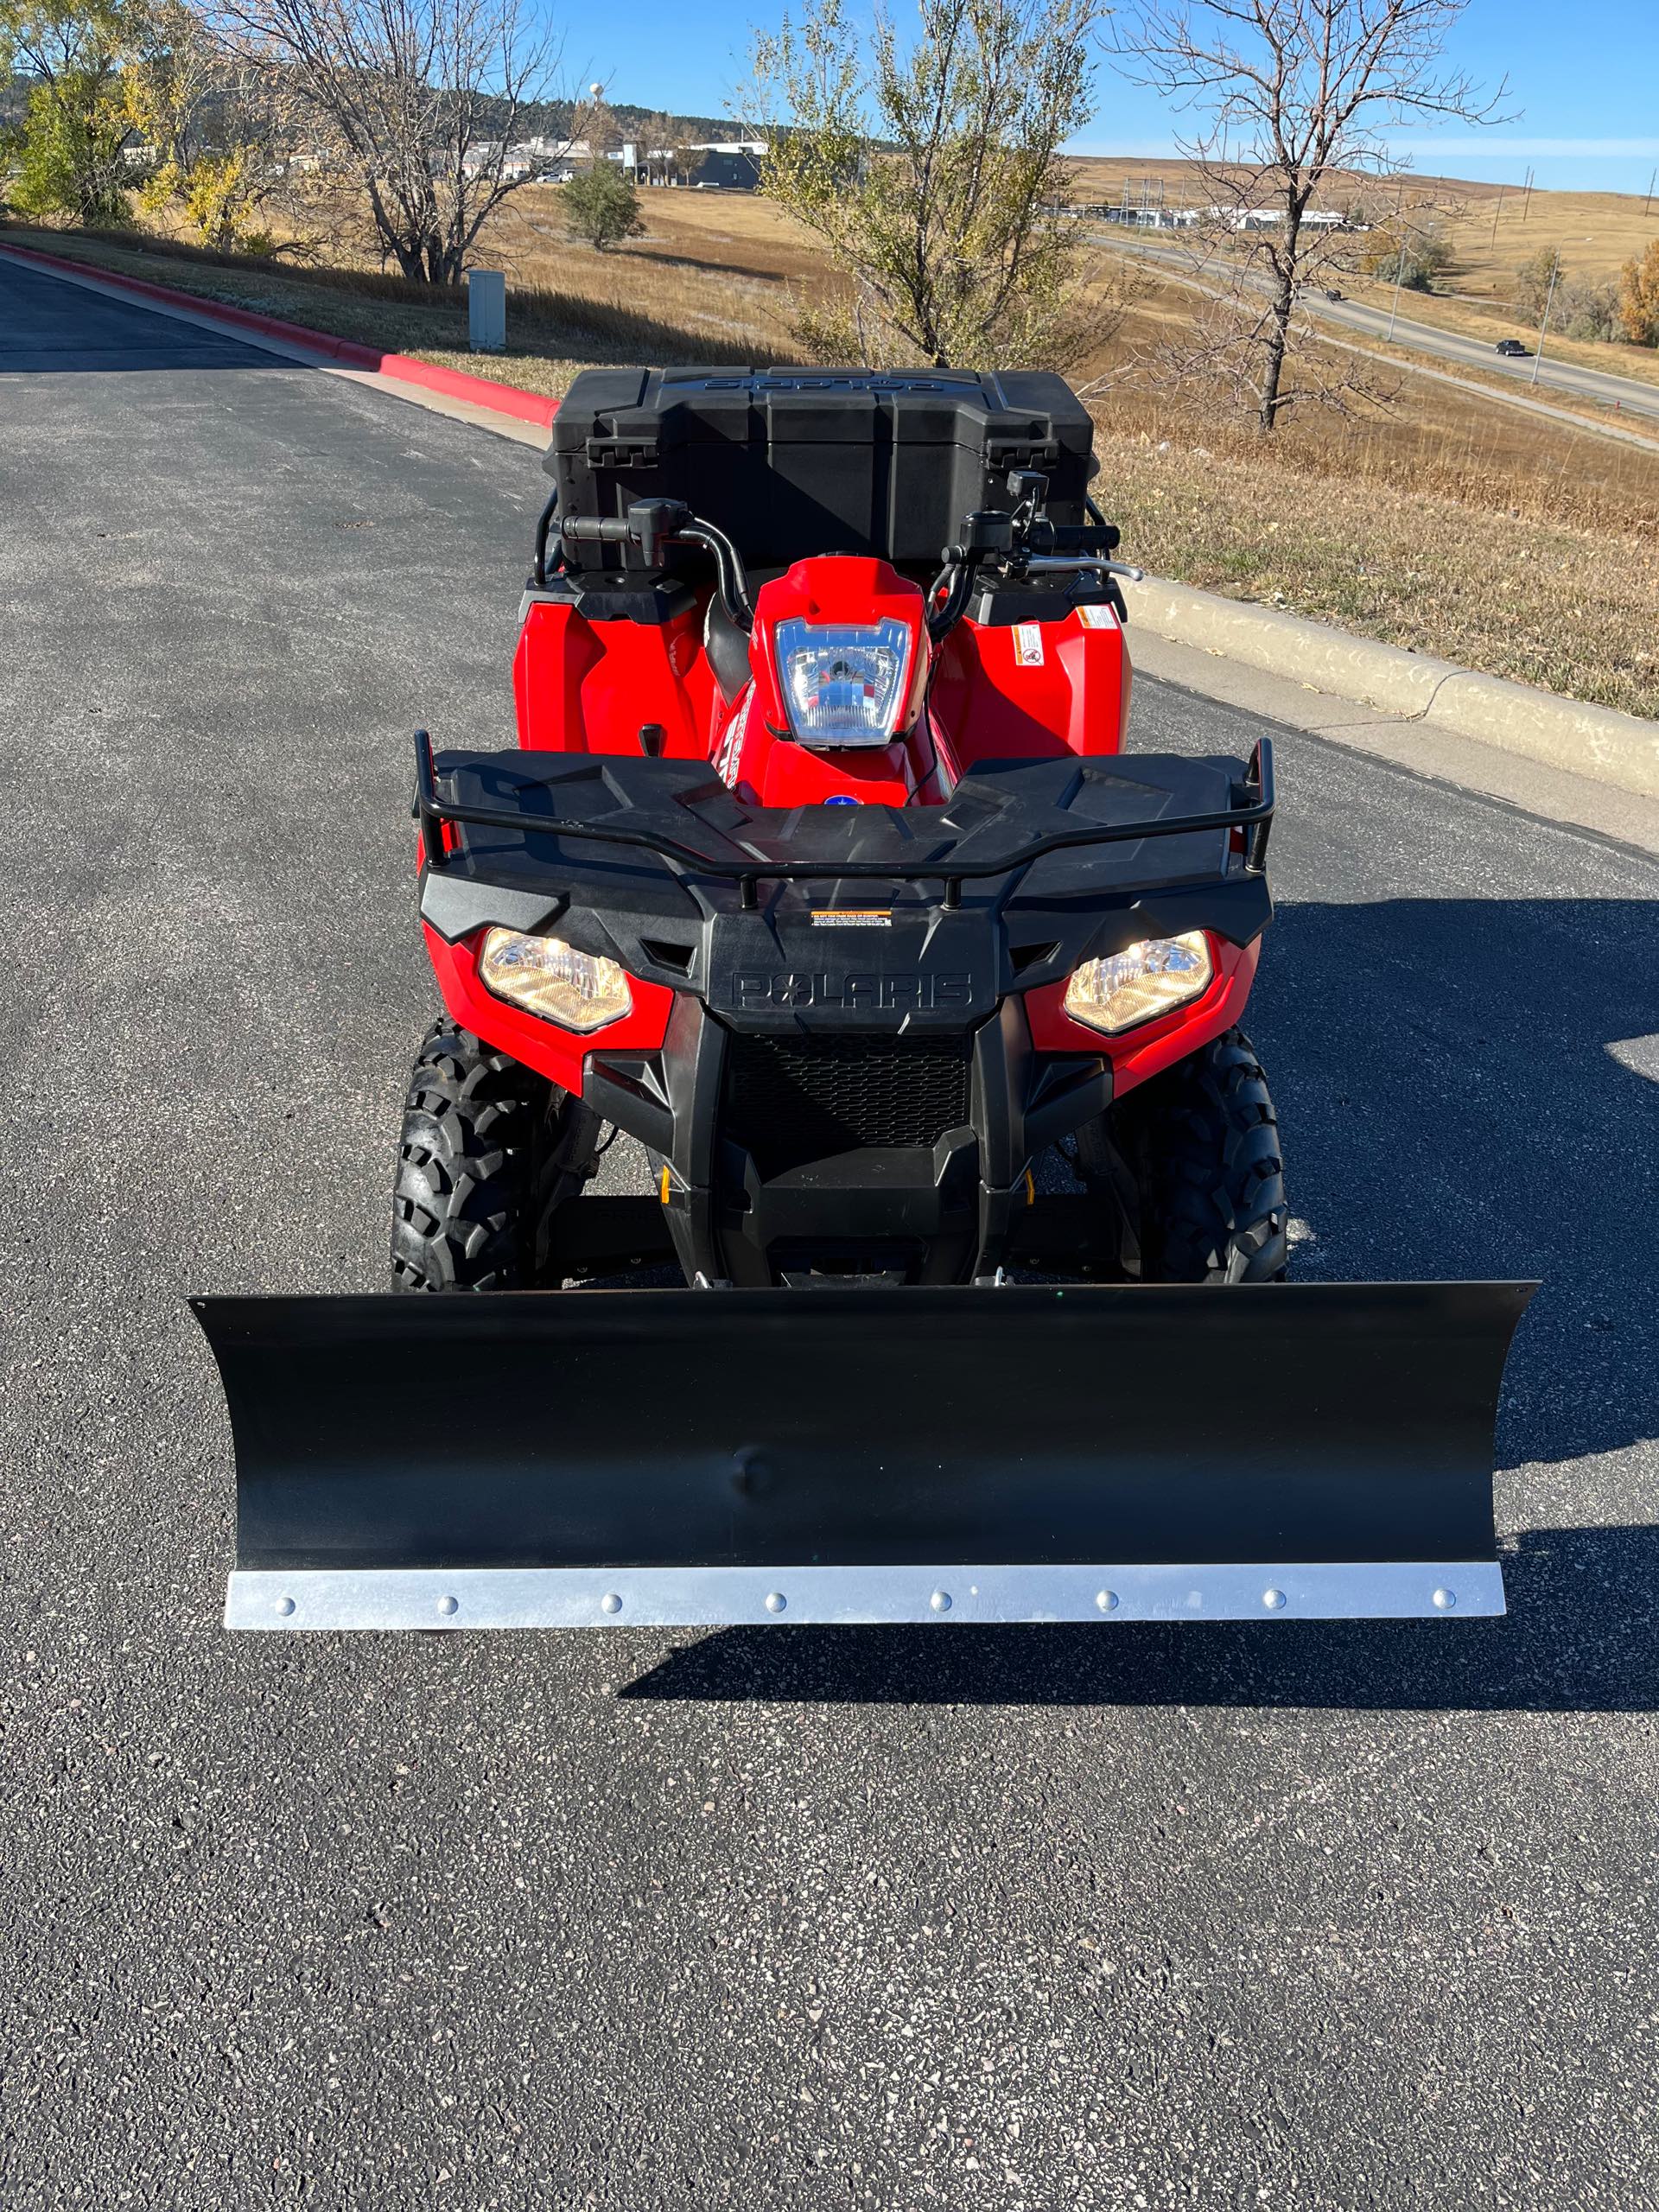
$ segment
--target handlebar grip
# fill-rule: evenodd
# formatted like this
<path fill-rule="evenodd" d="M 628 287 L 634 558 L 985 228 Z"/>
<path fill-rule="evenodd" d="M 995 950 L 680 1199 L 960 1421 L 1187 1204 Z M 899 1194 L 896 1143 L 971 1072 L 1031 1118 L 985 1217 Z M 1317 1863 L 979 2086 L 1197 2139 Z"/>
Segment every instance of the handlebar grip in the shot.
<path fill-rule="evenodd" d="M 563 518 L 560 526 L 562 535 L 576 543 L 626 543 L 630 541 L 629 524 L 623 519 L 571 516 Z"/>

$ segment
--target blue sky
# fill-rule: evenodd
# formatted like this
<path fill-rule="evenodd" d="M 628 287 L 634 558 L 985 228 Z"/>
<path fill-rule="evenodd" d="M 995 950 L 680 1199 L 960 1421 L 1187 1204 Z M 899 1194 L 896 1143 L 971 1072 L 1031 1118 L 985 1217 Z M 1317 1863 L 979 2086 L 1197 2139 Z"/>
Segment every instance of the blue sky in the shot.
<path fill-rule="evenodd" d="M 1473 135 L 1464 126 L 1407 134 L 1409 159 L 1419 171 L 1519 183 L 1530 166 L 1542 187 L 1643 193 L 1659 159 L 1659 0 L 1472 0 L 1451 48 L 1455 59 L 1490 84 L 1509 76 L 1514 122 Z M 734 88 L 741 80 L 749 22 L 775 21 L 781 0 L 631 0 L 616 46 L 607 51 L 599 17 L 569 16 L 566 53 L 574 74 L 603 78 L 615 99 L 664 109 L 714 115 L 729 111 Z M 1147 92 L 1129 86 L 1103 65 L 1097 119 L 1079 145 L 1082 150 L 1149 156 L 1169 152 L 1181 121 Z"/>

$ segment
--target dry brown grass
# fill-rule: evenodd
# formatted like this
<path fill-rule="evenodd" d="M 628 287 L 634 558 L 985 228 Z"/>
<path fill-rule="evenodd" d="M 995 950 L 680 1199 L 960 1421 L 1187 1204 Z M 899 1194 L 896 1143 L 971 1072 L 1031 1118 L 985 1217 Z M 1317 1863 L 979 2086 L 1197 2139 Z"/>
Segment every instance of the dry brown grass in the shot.
<path fill-rule="evenodd" d="M 1517 267 L 1543 248 L 1558 248 L 1570 276 L 1603 282 L 1615 278 L 1624 262 L 1643 251 L 1659 233 L 1659 194 L 1645 213 L 1643 195 L 1534 190 L 1529 200 L 1510 187 L 1500 195 L 1497 187 L 1465 186 L 1447 230 L 1457 258 L 1456 290 L 1509 302 Z"/>
<path fill-rule="evenodd" d="M 1519 512 L 1473 512 L 1451 491 L 1392 480 L 1380 468 L 1321 473 L 1315 482 L 1289 454 L 1215 450 L 1181 433 L 1160 440 L 1154 426 L 1137 435 L 1103 420 L 1096 495 L 1123 530 L 1126 554 L 1162 575 L 1294 611 L 1370 636 L 1638 715 L 1659 717 L 1659 543 L 1652 535 L 1613 537 Z"/>
<path fill-rule="evenodd" d="M 140 233 L 85 233 L 9 226 L 5 231 L 18 242 L 284 319 L 337 336 L 466 368 L 531 389 L 558 394 L 582 366 L 672 359 L 698 363 L 776 362 L 791 356 L 786 298 L 782 281 L 666 268 L 631 252 L 600 254 L 560 245 L 556 254 L 526 226 L 518 250 L 500 258 L 512 268 L 507 352 L 485 359 L 470 352 L 465 297 L 435 296 L 397 276 L 362 268 L 314 267 L 211 253 Z M 556 273 L 565 281 L 559 287 L 534 279 Z"/>
<path fill-rule="evenodd" d="M 1659 454 L 1524 415 L 1478 405 L 1452 387 L 1403 378 L 1408 405 L 1294 416 L 1270 441 L 1193 393 L 1160 391 L 1143 376 L 1111 387 L 1093 406 L 1103 463 L 1096 494 L 1123 531 L 1126 557 L 1203 588 L 1281 606 L 1375 637 L 1637 713 L 1659 716 Z M 1147 346 L 1183 313 L 1179 291 L 1166 287 L 1143 301 L 1120 342 L 1127 353 Z"/>
<path fill-rule="evenodd" d="M 1376 480 L 1441 492 L 1476 508 L 1530 512 L 1594 529 L 1650 532 L 1659 528 L 1659 436 L 1649 449 L 1510 408 L 1484 406 L 1456 385 L 1413 374 L 1406 365 L 1378 360 L 1365 371 L 1379 397 L 1356 397 L 1349 416 L 1317 409 L 1288 416 L 1273 446 L 1306 474 L 1375 475 Z M 1247 421 L 1227 417 L 1199 394 L 1161 390 L 1155 360 L 1160 340 L 1187 327 L 1189 296 L 1173 283 L 1159 282 L 1145 294 L 1114 345 L 1088 366 L 1090 374 L 1109 376 L 1139 354 L 1148 364 L 1145 371 L 1109 385 L 1112 401 L 1135 422 L 1182 425 L 1193 437 L 1257 451 L 1261 442 Z M 1342 357 L 1332 356 L 1328 366 L 1334 375 Z"/>

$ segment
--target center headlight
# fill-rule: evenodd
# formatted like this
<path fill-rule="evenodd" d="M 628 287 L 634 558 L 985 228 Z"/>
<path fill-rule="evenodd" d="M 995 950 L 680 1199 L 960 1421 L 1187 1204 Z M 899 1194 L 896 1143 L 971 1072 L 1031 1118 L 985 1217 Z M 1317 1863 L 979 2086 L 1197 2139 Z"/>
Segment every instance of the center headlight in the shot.
<path fill-rule="evenodd" d="M 906 696 L 912 635 L 905 622 L 890 618 L 868 625 L 820 624 L 793 617 L 778 623 L 774 640 L 786 712 L 796 740 L 810 746 L 846 747 L 886 745 L 891 739 Z"/>
<path fill-rule="evenodd" d="M 1202 995 L 1215 973 L 1208 938 L 1201 931 L 1171 938 L 1140 941 L 1106 958 L 1086 961 L 1071 976 L 1064 1001 L 1065 1013 L 1077 1021 L 1109 1033 L 1118 1033 L 1170 1011 Z"/>
<path fill-rule="evenodd" d="M 582 1034 L 606 1027 L 632 1011 L 632 995 L 626 971 L 608 958 L 585 954 L 557 938 L 529 935 L 493 926 L 484 939 L 479 963 L 480 977 L 493 993 L 536 1015 Z"/>

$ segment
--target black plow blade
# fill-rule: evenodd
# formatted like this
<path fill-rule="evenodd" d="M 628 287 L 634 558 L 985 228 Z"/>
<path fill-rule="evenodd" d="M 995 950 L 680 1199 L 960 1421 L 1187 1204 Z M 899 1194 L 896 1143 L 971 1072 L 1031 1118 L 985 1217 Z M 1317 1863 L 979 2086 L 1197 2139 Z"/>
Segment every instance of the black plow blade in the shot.
<path fill-rule="evenodd" d="M 1496 1403 L 1510 1337 L 1535 1285 L 1471 1284 L 561 1292 L 442 1297 L 225 1298 L 194 1301 L 222 1373 L 236 1441 L 239 1534 L 226 1620 L 234 1629 L 424 1628 L 1471 1616 L 1504 1610 L 1492 1527 L 1491 1459 Z"/>

